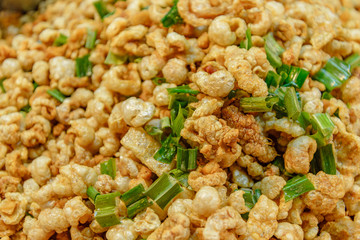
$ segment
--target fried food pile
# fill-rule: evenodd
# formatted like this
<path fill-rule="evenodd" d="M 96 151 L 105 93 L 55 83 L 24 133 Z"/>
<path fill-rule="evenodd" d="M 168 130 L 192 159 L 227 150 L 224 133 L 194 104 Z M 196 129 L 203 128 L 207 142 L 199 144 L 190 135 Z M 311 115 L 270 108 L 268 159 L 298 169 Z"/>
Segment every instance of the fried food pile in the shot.
<path fill-rule="evenodd" d="M 49 0 L 41 3 L 38 11 L 24 14 L 1 12 L 0 55 L 0 240 L 18 239 L 41 240 L 54 239 L 165 240 L 261 240 L 265 239 L 298 240 L 354 240 L 360 237 L 360 1 L 342 0 L 271 1 L 261 0 L 94 0 Z"/>

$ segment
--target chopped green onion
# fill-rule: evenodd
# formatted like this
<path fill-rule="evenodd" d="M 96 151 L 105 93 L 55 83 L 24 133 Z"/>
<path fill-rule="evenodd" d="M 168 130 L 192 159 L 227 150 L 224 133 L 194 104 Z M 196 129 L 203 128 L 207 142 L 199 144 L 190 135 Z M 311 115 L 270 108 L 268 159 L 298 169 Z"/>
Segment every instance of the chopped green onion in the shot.
<path fill-rule="evenodd" d="M 179 140 L 179 138 L 174 137 L 171 135 L 170 134 L 162 144 L 161 148 L 155 153 L 154 158 L 156 160 L 160 162 L 167 163 L 171 163 L 176 154 L 177 145 Z"/>
<path fill-rule="evenodd" d="M 308 125 L 309 126 L 311 124 L 310 120 L 311 116 L 308 112 L 301 112 L 300 117 L 299 115 L 298 121 L 300 125 L 303 129 L 306 129 Z"/>
<path fill-rule="evenodd" d="M 163 26 L 167 28 L 173 26 L 171 25 L 179 24 L 183 22 L 183 20 L 180 15 L 178 11 L 177 5 L 178 1 L 179 0 L 174 0 L 174 3 L 172 7 L 166 15 L 161 19 L 161 24 L 162 22 Z"/>
<path fill-rule="evenodd" d="M 37 90 L 35 89 L 40 85 L 38 84 L 37 84 L 34 80 L 33 85 L 33 91 Z"/>
<path fill-rule="evenodd" d="M 342 85 L 344 81 L 346 81 L 351 75 L 351 66 L 345 62 L 335 57 L 328 60 L 328 61 L 322 69 L 313 76 L 314 79 L 324 84 L 325 86 L 328 91 L 332 91 L 333 89 Z"/>
<path fill-rule="evenodd" d="M 166 82 L 166 79 L 162 77 L 155 77 L 151 79 L 155 85 L 160 85 Z"/>
<path fill-rule="evenodd" d="M 321 100 L 322 99 L 330 100 L 331 98 L 335 98 L 328 92 L 323 92 Z"/>
<path fill-rule="evenodd" d="M 241 216 L 244 220 L 248 220 L 249 216 L 249 212 L 245 212 L 247 213 L 241 214 Z"/>
<path fill-rule="evenodd" d="M 316 162 L 315 163 L 319 170 L 321 170 L 327 174 L 336 175 L 336 168 L 335 155 L 333 147 L 333 144 L 328 144 L 324 146 L 319 148 L 318 149 L 312 162 Z"/>
<path fill-rule="evenodd" d="M 164 173 L 152 184 L 144 194 L 155 201 L 163 210 L 167 204 L 183 190 L 181 187 L 173 177 L 169 176 L 169 174 L 165 173 Z"/>
<path fill-rule="evenodd" d="M 180 104 L 183 108 L 187 107 L 188 104 L 193 102 L 197 102 L 198 100 L 195 96 L 183 93 L 179 93 L 175 94 L 170 94 L 169 99 L 169 104 L 168 108 L 171 109 L 175 108 L 176 109 L 179 105 Z M 177 116 L 177 112 L 176 110 L 176 114 Z"/>
<path fill-rule="evenodd" d="M 95 210 L 94 214 L 95 218 L 101 227 L 108 227 L 119 224 L 121 222 L 120 221 L 116 204 L 116 197 L 120 196 L 120 192 L 113 192 L 115 193 L 110 193 L 102 195 L 97 195 L 95 201 Z"/>
<path fill-rule="evenodd" d="M 122 195 L 120 198 L 125 204 L 127 206 L 128 206 L 134 203 L 140 199 L 144 197 L 144 195 L 143 193 L 145 190 L 142 184 L 138 184 L 138 185 L 132 188 L 123 194 Z"/>
<path fill-rule="evenodd" d="M 241 98 L 240 101 L 240 106 L 243 112 L 247 113 L 250 112 L 267 112 L 272 111 L 273 105 L 277 103 L 279 100 L 279 98 L 275 96 L 269 96 L 267 97 L 249 97 Z"/>
<path fill-rule="evenodd" d="M 245 201 L 245 205 L 249 208 L 252 209 L 254 207 L 258 200 L 261 195 L 261 190 L 259 189 L 255 189 L 254 191 L 250 189 L 244 188 L 240 189 L 243 191 L 244 191 L 243 197 Z"/>
<path fill-rule="evenodd" d="M 124 55 L 126 56 L 120 56 L 115 54 L 110 51 L 109 51 L 107 56 L 104 62 L 106 64 L 111 65 L 109 64 L 116 65 L 120 65 L 126 63 L 128 59 L 128 56 Z"/>
<path fill-rule="evenodd" d="M 87 188 L 87 192 L 86 193 L 89 198 L 92 202 L 93 203 L 95 203 L 96 199 L 97 196 L 101 194 L 92 186 L 90 186 Z"/>
<path fill-rule="evenodd" d="M 315 189 L 313 185 L 310 180 L 305 176 L 307 175 L 300 176 L 302 175 L 298 175 L 298 176 L 291 178 L 293 179 L 288 180 L 286 184 L 283 188 L 283 190 L 285 194 L 285 201 L 287 202 L 305 193 Z"/>
<path fill-rule="evenodd" d="M 0 88 L 3 93 L 6 93 L 6 91 L 4 87 L 3 82 L 7 79 L 3 78 L 1 79 L 0 80 Z"/>
<path fill-rule="evenodd" d="M 61 46 L 67 43 L 67 41 L 68 37 L 65 35 L 61 33 L 60 34 L 54 41 L 53 44 L 55 46 Z"/>
<path fill-rule="evenodd" d="M 338 107 L 335 112 L 332 114 L 335 116 L 339 118 L 340 118 L 339 113 L 340 109 Z"/>
<path fill-rule="evenodd" d="M 184 127 L 185 118 L 183 112 L 183 108 L 182 110 L 180 105 L 179 107 L 178 114 L 172 123 L 172 125 L 171 127 L 174 134 L 175 132 L 175 135 L 180 137 L 180 133 L 181 131 Z"/>
<path fill-rule="evenodd" d="M 93 4 L 97 11 L 99 15 L 102 20 L 107 17 L 112 15 L 116 11 L 111 12 L 110 13 L 106 7 L 105 3 L 101 0 L 99 1 L 97 1 L 93 3 Z"/>
<path fill-rule="evenodd" d="M 271 32 L 264 37 L 265 43 L 265 50 L 267 57 L 267 58 L 271 65 L 275 68 L 280 67 L 282 64 L 281 58 L 279 57 L 284 51 L 284 50 L 275 40 L 272 32 Z"/>
<path fill-rule="evenodd" d="M 349 65 L 350 65 L 350 71 L 351 71 L 356 67 L 360 66 L 360 55 L 356 53 L 353 54 L 345 59 L 345 63 Z"/>
<path fill-rule="evenodd" d="M 335 127 L 335 126 L 330 117 L 327 113 L 316 113 L 311 116 L 310 121 L 314 129 L 316 130 L 326 139 L 330 138 Z"/>
<path fill-rule="evenodd" d="M 57 100 L 61 102 L 63 102 L 66 98 L 59 90 L 55 89 L 49 89 L 51 90 L 47 90 L 47 93 L 51 96 L 55 98 Z"/>
<path fill-rule="evenodd" d="M 189 187 L 188 180 L 189 173 L 188 172 L 184 172 L 179 169 L 174 169 L 169 172 L 169 175 L 176 179 L 181 185 L 185 187 Z"/>
<path fill-rule="evenodd" d="M 115 206 L 111 207 L 107 207 L 96 209 L 94 213 L 95 218 L 101 227 L 108 227 L 116 225 L 120 223 L 120 218 L 119 220 L 118 212 Z"/>
<path fill-rule="evenodd" d="M 269 71 L 267 74 L 265 81 L 269 89 L 270 87 L 271 86 L 278 87 L 280 84 L 282 79 L 280 75 L 279 75 L 273 71 Z"/>
<path fill-rule="evenodd" d="M 154 126 L 148 125 L 146 125 L 145 128 L 144 128 L 147 133 L 155 138 L 156 140 L 161 141 L 162 136 L 163 132 L 162 130 Z"/>
<path fill-rule="evenodd" d="M 177 169 L 181 169 L 180 170 L 185 172 L 187 171 L 196 169 L 197 165 L 196 159 L 197 161 L 197 156 L 198 148 L 192 149 L 185 149 L 179 146 L 178 148 L 177 146 Z"/>
<path fill-rule="evenodd" d="M 87 30 L 87 36 L 85 46 L 85 48 L 92 49 L 95 47 L 96 38 L 97 36 L 97 32 L 96 30 L 88 29 Z"/>
<path fill-rule="evenodd" d="M 295 89 L 292 87 L 288 87 L 286 93 L 285 92 L 284 102 L 287 112 L 287 114 L 290 119 L 297 120 L 299 117 L 301 113 L 301 107 L 296 95 Z"/>
<path fill-rule="evenodd" d="M 31 111 L 31 107 L 28 103 L 27 105 L 20 109 L 20 111 L 22 111 L 28 113 Z"/>
<path fill-rule="evenodd" d="M 148 207 L 152 205 L 152 203 L 148 201 L 149 200 L 145 197 L 144 197 L 127 207 L 127 214 L 128 218 L 132 218 L 142 211 Z"/>
<path fill-rule="evenodd" d="M 169 94 L 178 93 L 186 93 L 195 95 L 199 93 L 199 91 L 191 89 L 189 86 L 190 85 L 182 85 L 184 86 L 180 86 L 173 88 L 167 88 L 167 90 Z"/>
<path fill-rule="evenodd" d="M 171 126 L 169 117 L 164 117 L 160 119 L 160 123 L 161 129 L 170 128 Z"/>
<path fill-rule="evenodd" d="M 111 158 L 107 161 L 103 162 L 100 164 L 100 168 L 101 174 L 106 174 L 110 176 L 114 179 L 115 179 L 116 175 L 116 162 L 114 158 Z"/>
<path fill-rule="evenodd" d="M 91 76 L 92 72 L 92 64 L 89 60 L 89 54 L 86 55 L 80 58 L 76 58 L 76 76 L 79 77 Z"/>
<path fill-rule="evenodd" d="M 249 28 L 247 28 L 246 33 L 246 39 L 241 42 L 239 47 L 242 48 L 244 48 L 248 50 L 252 47 L 251 31 L 251 29 Z"/>
<path fill-rule="evenodd" d="M 309 74 L 309 72 L 299 67 L 291 66 L 289 73 L 288 71 L 288 76 L 286 80 L 286 82 L 290 83 L 290 82 L 294 83 L 297 88 L 301 88 L 303 85 L 305 81 Z"/>

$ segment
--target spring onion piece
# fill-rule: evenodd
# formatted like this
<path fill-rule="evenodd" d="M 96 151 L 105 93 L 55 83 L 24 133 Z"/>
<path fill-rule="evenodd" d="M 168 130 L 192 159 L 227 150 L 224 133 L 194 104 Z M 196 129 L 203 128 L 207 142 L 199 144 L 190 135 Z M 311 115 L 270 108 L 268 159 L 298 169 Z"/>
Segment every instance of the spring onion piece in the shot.
<path fill-rule="evenodd" d="M 152 205 L 152 203 L 148 201 L 149 200 L 145 197 L 144 197 L 127 207 L 127 214 L 128 218 L 132 218 L 142 211 L 148 207 Z"/>
<path fill-rule="evenodd" d="M 351 66 L 345 62 L 337 58 L 333 57 L 334 58 L 329 59 L 325 66 L 318 72 L 312 78 L 324 84 L 325 86 L 328 91 L 332 91 L 333 89 L 342 85 L 344 81 L 346 81 L 351 75 Z"/>
<path fill-rule="evenodd" d="M 114 158 L 111 158 L 107 161 L 103 162 L 100 164 L 100 168 L 101 174 L 106 174 L 110 176 L 114 179 L 115 179 L 116 175 L 116 162 Z"/>
<path fill-rule="evenodd" d="M 180 137 L 180 133 L 181 131 L 184 127 L 185 118 L 184 115 L 183 110 L 180 105 L 177 116 L 176 117 L 172 122 L 172 126 L 171 126 L 173 133 L 175 133 L 176 136 Z"/>
<path fill-rule="evenodd" d="M 166 173 L 164 173 L 150 186 L 144 194 L 155 201 L 163 210 L 167 204 L 177 195 L 184 190 L 181 187 L 173 177 Z"/>
<path fill-rule="evenodd" d="M 154 158 L 156 160 L 160 162 L 167 163 L 171 163 L 176 154 L 177 146 L 179 139 L 179 138 L 174 137 L 171 135 L 169 135 L 162 144 L 161 148 L 155 153 Z"/>
<path fill-rule="evenodd" d="M 2 92 L 2 93 L 6 93 L 6 91 L 4 87 L 3 82 L 7 79 L 4 78 L 2 79 L 0 79 L 0 88 Z"/>
<path fill-rule="evenodd" d="M 89 54 L 86 55 L 80 58 L 76 58 L 76 64 L 75 68 L 76 76 L 79 77 L 91 76 L 92 72 L 92 64 L 89 60 Z"/>
<path fill-rule="evenodd" d="M 96 30 L 88 29 L 87 30 L 87 37 L 86 39 L 85 48 L 92 49 L 95 47 L 95 43 L 97 35 L 97 31 Z"/>
<path fill-rule="evenodd" d="M 240 106 L 243 112 L 247 113 L 252 112 L 267 112 L 272 111 L 273 105 L 277 103 L 279 100 L 279 98 L 275 96 L 269 96 L 267 97 L 249 97 L 241 98 L 240 101 Z"/>
<path fill-rule="evenodd" d="M 47 93 L 51 96 L 55 98 L 57 100 L 61 102 L 63 102 L 66 98 L 59 90 L 55 89 L 50 89 L 52 90 L 47 90 Z"/>
<path fill-rule="evenodd" d="M 311 116 L 310 121 L 314 129 L 316 130 L 326 139 L 330 138 L 335 127 L 335 126 L 330 117 L 327 113 L 316 113 Z"/>
<path fill-rule="evenodd" d="M 110 193 L 102 195 L 97 195 L 95 201 L 95 210 L 94 214 L 95 218 L 101 227 L 108 227 L 119 224 L 120 220 L 118 214 L 119 214 L 117 209 L 116 202 L 116 197 L 121 195 L 120 194 L 119 192 L 113 192 L 115 193 Z"/>
<path fill-rule="evenodd" d="M 171 126 L 169 117 L 164 117 L 160 119 L 160 123 L 161 129 L 163 129 L 170 128 Z"/>
<path fill-rule="evenodd" d="M 67 41 L 68 37 L 65 35 L 61 33 L 60 34 L 54 41 L 53 44 L 55 46 L 61 46 L 67 43 Z"/>
<path fill-rule="evenodd" d="M 177 180 L 181 185 L 185 187 L 189 187 L 188 180 L 189 173 L 188 172 L 184 172 L 179 169 L 174 169 L 169 172 L 169 175 Z"/>
<path fill-rule="evenodd" d="M 148 125 L 147 124 L 144 128 L 147 133 L 155 138 L 156 140 L 161 141 L 163 132 L 162 130 L 154 126 Z"/>
<path fill-rule="evenodd" d="M 311 182 L 305 175 L 302 176 L 300 175 L 297 176 L 287 181 L 286 185 L 282 188 L 285 194 L 285 202 L 287 202 L 303 194 L 312 190 L 315 190 L 315 188 Z"/>
<path fill-rule="evenodd" d="M 97 1 L 93 3 L 93 4 L 97 11 L 99 15 L 102 20 L 107 17 L 112 15 L 116 11 L 111 12 L 110 13 L 106 7 L 105 3 L 101 0 L 99 1 Z"/>
<path fill-rule="evenodd" d="M 138 184 L 138 185 L 132 188 L 123 194 L 121 195 L 120 199 L 124 202 L 126 206 L 128 206 L 134 203 L 140 199 L 144 197 L 144 195 L 143 193 L 145 190 L 142 184 Z"/>
<path fill-rule="evenodd" d="M 197 148 L 191 149 L 185 149 L 179 146 L 178 148 L 177 146 L 177 169 L 178 169 L 184 172 L 196 169 L 197 165 L 197 154 L 198 150 Z"/>
<path fill-rule="evenodd" d="M 295 89 L 292 87 L 288 87 L 286 93 L 285 92 L 284 102 L 287 112 L 287 114 L 290 119 L 297 120 L 299 117 L 301 113 L 301 107 L 296 95 Z"/>
<path fill-rule="evenodd" d="M 285 50 L 278 44 L 274 38 L 273 33 L 271 32 L 264 37 L 265 43 L 265 50 L 267 57 L 267 58 L 271 65 L 275 68 L 279 67 L 283 64 L 282 63 L 280 56 Z"/>
<path fill-rule="evenodd" d="M 22 111 L 28 113 L 31 111 L 31 107 L 28 103 L 27 105 L 20 109 L 20 111 Z"/>
<path fill-rule="evenodd" d="M 38 84 L 37 84 L 34 80 L 33 85 L 33 91 L 37 90 L 35 89 L 40 85 Z"/>
<path fill-rule="evenodd" d="M 356 67 L 360 66 L 360 55 L 356 53 L 353 54 L 345 59 L 345 63 L 349 65 L 350 65 L 350 71 L 351 71 Z"/>
<path fill-rule="evenodd" d="M 93 204 L 94 202 L 95 204 L 96 198 L 97 196 L 101 194 L 92 186 L 90 186 L 87 188 L 87 192 L 86 193 L 89 198 Z"/>
<path fill-rule="evenodd" d="M 288 74 L 288 76 L 285 82 L 290 82 L 294 83 L 297 88 L 301 88 L 303 85 L 305 81 L 309 74 L 309 72 L 299 67 L 291 66 L 290 71 L 286 74 Z"/>
<path fill-rule="evenodd" d="M 251 29 L 249 28 L 247 28 L 246 33 L 246 39 L 241 42 L 239 47 L 242 48 L 244 48 L 248 50 L 252 47 L 251 31 Z"/>
<path fill-rule="evenodd" d="M 267 74 L 265 81 L 269 89 L 270 87 L 271 86 L 278 87 L 280 84 L 282 80 L 281 76 L 273 71 L 269 71 Z"/>
<path fill-rule="evenodd" d="M 324 146 L 319 148 L 318 149 L 312 162 L 314 161 L 318 169 L 328 174 L 335 175 L 336 175 L 336 168 L 335 155 L 333 147 L 333 144 L 328 144 Z"/>
<path fill-rule="evenodd" d="M 156 86 L 157 84 L 157 86 L 162 84 L 166 82 L 166 79 L 162 77 L 155 77 L 151 79 Z"/>
<path fill-rule="evenodd" d="M 311 116 L 308 112 L 301 112 L 300 117 L 299 115 L 298 121 L 300 125 L 304 130 L 305 128 L 306 130 L 307 126 L 311 125 L 311 124 L 310 120 Z"/>
<path fill-rule="evenodd" d="M 186 93 L 195 95 L 199 93 L 199 91 L 191 89 L 189 86 L 190 85 L 182 85 L 184 86 L 180 86 L 173 88 L 167 88 L 167 90 L 169 94 L 178 93 Z"/>
<path fill-rule="evenodd" d="M 128 59 L 128 56 L 120 56 L 115 54 L 110 51 L 109 51 L 107 56 L 104 62 L 106 64 L 111 65 L 109 64 L 116 65 L 120 65 L 126 63 Z"/>
<path fill-rule="evenodd" d="M 331 100 L 329 99 L 334 98 L 329 92 L 328 92 L 323 92 L 321 99 Z"/>
<path fill-rule="evenodd" d="M 163 26 L 167 28 L 173 26 L 171 25 L 180 24 L 184 21 L 183 20 L 179 14 L 177 6 L 178 0 L 174 0 L 174 3 L 172 7 L 166 15 L 161 19 L 161 24 L 162 22 Z"/>
<path fill-rule="evenodd" d="M 243 197 L 245 201 L 245 205 L 249 208 L 252 209 L 255 205 L 261 195 L 261 193 L 260 189 L 253 190 L 245 188 L 240 189 L 243 191 L 244 191 Z"/>

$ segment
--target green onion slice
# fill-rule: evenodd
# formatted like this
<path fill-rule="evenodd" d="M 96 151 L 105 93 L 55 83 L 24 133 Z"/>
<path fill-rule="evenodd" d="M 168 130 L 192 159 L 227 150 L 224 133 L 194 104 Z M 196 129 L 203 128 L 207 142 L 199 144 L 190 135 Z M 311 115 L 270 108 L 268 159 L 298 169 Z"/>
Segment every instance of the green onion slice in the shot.
<path fill-rule="evenodd" d="M 175 156 L 178 142 L 179 142 L 179 137 L 175 137 L 171 135 L 169 135 L 162 144 L 161 148 L 155 153 L 154 158 L 156 160 L 160 162 L 166 163 L 170 164 Z"/>
<path fill-rule="evenodd" d="M 249 28 L 247 28 L 246 33 L 246 39 L 241 42 L 239 47 L 242 48 L 249 50 L 252 46 L 251 31 L 251 29 Z"/>
<path fill-rule="evenodd" d="M 329 92 L 328 92 L 323 92 L 321 99 L 331 100 L 329 99 L 334 98 Z"/>
<path fill-rule="evenodd" d="M 188 188 L 189 187 L 188 180 L 189 173 L 188 172 L 184 172 L 179 169 L 174 169 L 169 172 L 169 175 L 174 178 L 183 186 Z"/>
<path fill-rule="evenodd" d="M 92 64 L 89 60 L 89 54 L 86 55 L 82 57 L 76 59 L 76 76 L 79 77 L 91 76 L 92 72 Z"/>
<path fill-rule="evenodd" d="M 3 82 L 7 79 L 3 78 L 1 79 L 0 80 L 0 88 L 3 93 L 6 93 L 5 86 L 4 88 Z"/>
<path fill-rule="evenodd" d="M 60 34 L 54 41 L 53 44 L 55 46 L 61 46 L 67 43 L 67 41 L 68 37 L 65 35 L 61 33 Z"/>
<path fill-rule="evenodd" d="M 333 144 L 328 144 L 324 146 L 319 148 L 318 149 L 312 162 L 314 162 L 316 169 L 319 169 L 314 173 L 315 175 L 318 171 L 322 171 L 328 174 L 335 175 L 336 175 L 336 166 L 335 155 L 334 151 Z"/>
<path fill-rule="evenodd" d="M 102 20 L 107 17 L 110 16 L 115 13 L 115 11 L 111 12 L 109 12 L 109 11 L 106 7 L 105 3 L 101 0 L 99 1 L 97 1 L 93 3 L 93 4 L 97 11 L 99 15 Z"/>
<path fill-rule="evenodd" d="M 125 204 L 127 206 L 128 206 L 134 203 L 140 199 L 144 197 L 144 194 L 143 194 L 145 190 L 142 184 L 138 184 L 138 185 L 132 188 L 123 194 L 122 195 L 120 198 Z"/>
<path fill-rule="evenodd" d="M 85 48 L 92 49 L 95 47 L 96 38 L 97 36 L 97 32 L 96 30 L 88 29 L 87 30 L 87 36 L 85 46 Z"/>
<path fill-rule="evenodd" d="M 180 24 L 184 21 L 183 20 L 180 15 L 178 11 L 177 5 L 178 1 L 179 0 L 174 0 L 174 3 L 172 7 L 166 15 L 161 19 L 161 24 L 162 22 L 163 26 L 167 28 L 173 26 L 171 25 Z"/>
<path fill-rule="evenodd" d="M 161 129 L 163 129 L 170 128 L 171 126 L 169 117 L 164 117 L 160 119 L 160 123 Z"/>
<path fill-rule="evenodd" d="M 279 101 L 279 98 L 275 96 L 269 96 L 267 97 L 245 97 L 240 99 L 240 106 L 243 112 L 247 113 L 250 112 L 267 112 L 272 111 L 273 106 Z"/>
<path fill-rule="evenodd" d="M 303 194 L 312 190 L 315 190 L 315 188 L 309 179 L 304 175 L 299 175 L 287 181 L 286 185 L 284 186 L 283 190 L 285 194 L 285 201 L 287 202 Z"/>
<path fill-rule="evenodd" d="M 301 113 L 301 107 L 300 102 L 299 102 L 294 88 L 292 87 L 288 87 L 290 88 L 287 88 L 284 98 L 284 102 L 287 112 L 287 114 L 290 119 L 297 120 L 299 117 Z"/>
<path fill-rule="evenodd" d="M 144 194 L 155 201 L 163 210 L 169 202 L 181 192 L 183 191 L 183 190 L 176 180 L 168 174 L 164 173 L 152 184 Z"/>
<path fill-rule="evenodd" d="M 114 193 L 110 193 L 101 195 L 97 195 L 95 199 L 95 210 L 94 214 L 95 218 L 100 225 L 100 226 L 104 227 L 108 227 L 119 224 L 121 222 L 120 221 L 116 204 L 116 197 L 120 196 L 120 192 L 112 192 Z"/>
<path fill-rule="evenodd" d="M 179 107 L 178 114 L 172 123 L 172 126 L 171 126 L 173 133 L 175 133 L 176 136 L 180 137 L 180 133 L 181 131 L 184 127 L 185 118 L 184 115 L 183 110 L 180 105 Z"/>
<path fill-rule="evenodd" d="M 271 65 L 275 68 L 279 67 L 283 64 L 282 63 L 280 56 L 285 50 L 277 43 L 274 37 L 272 32 L 271 32 L 264 37 L 265 41 L 265 50 L 267 57 L 267 58 Z"/>
<path fill-rule="evenodd" d="M 101 194 L 92 186 L 90 186 L 87 188 L 87 192 L 86 193 L 89 198 L 92 202 L 93 203 L 95 203 L 96 199 L 97 196 Z"/>
<path fill-rule="evenodd" d="M 128 56 L 120 56 L 115 54 L 110 51 L 109 51 L 107 56 L 104 62 L 105 64 L 112 65 L 110 64 L 115 65 L 120 65 L 126 63 L 128 59 Z"/>
<path fill-rule="evenodd" d="M 28 104 L 22 108 L 21 108 L 20 112 L 21 111 L 28 113 L 31 111 L 31 106 Z"/>
<path fill-rule="evenodd" d="M 321 133 L 323 137 L 327 139 L 330 138 L 335 127 L 335 126 L 330 117 L 329 114 L 325 113 L 316 113 L 311 116 L 310 121 L 314 129 Z"/>
<path fill-rule="evenodd" d="M 311 124 L 310 120 L 311 116 L 308 112 L 301 112 L 300 117 L 299 115 L 298 121 L 300 125 L 303 129 L 306 129 L 308 125 L 309 126 Z"/>
<path fill-rule="evenodd" d="M 177 169 L 178 169 L 184 172 L 191 170 L 193 170 L 197 168 L 197 156 L 198 148 L 190 149 L 185 149 L 179 146 L 177 148 Z"/>
<path fill-rule="evenodd" d="M 267 74 L 265 81 L 269 89 L 271 86 L 278 87 L 281 83 L 282 79 L 281 76 L 273 71 L 269 71 Z"/>
<path fill-rule="evenodd" d="M 63 102 L 66 98 L 59 90 L 55 89 L 49 89 L 51 90 L 47 90 L 47 93 L 51 96 L 55 98 L 57 100 L 61 102 Z"/>
<path fill-rule="evenodd" d="M 190 88 L 189 85 L 182 85 L 184 86 L 180 86 L 173 88 L 167 88 L 167 90 L 169 94 L 178 93 L 186 93 L 195 95 L 199 93 L 199 91 L 195 90 Z"/>
<path fill-rule="evenodd" d="M 360 66 L 360 55 L 357 53 L 355 53 L 345 59 L 345 63 L 349 65 L 350 67 L 350 71 L 351 71 L 356 67 Z"/>
<path fill-rule="evenodd" d="M 149 200 L 145 197 L 143 197 L 129 206 L 127 208 L 127 214 L 128 218 L 132 218 L 136 216 L 136 214 L 140 213 L 142 211 L 148 207 L 152 205 L 152 203 L 148 201 Z"/>
<path fill-rule="evenodd" d="M 116 162 L 114 158 L 111 158 L 107 161 L 103 162 L 100 164 L 100 168 L 101 174 L 106 174 L 110 176 L 114 179 L 115 179 L 116 175 Z"/>
<path fill-rule="evenodd" d="M 155 77 L 151 79 L 154 84 L 157 85 L 157 86 L 162 84 L 166 82 L 166 79 L 162 77 Z"/>

